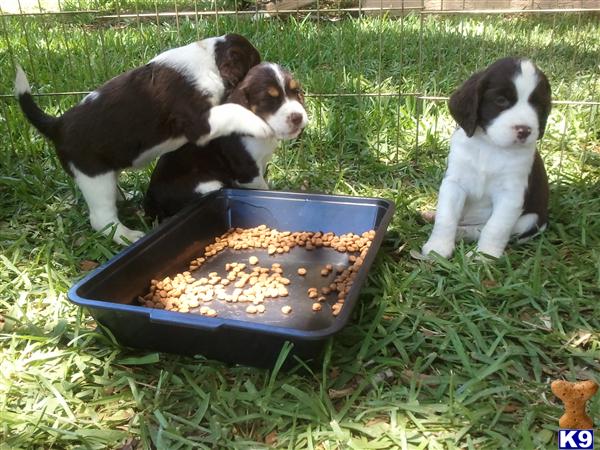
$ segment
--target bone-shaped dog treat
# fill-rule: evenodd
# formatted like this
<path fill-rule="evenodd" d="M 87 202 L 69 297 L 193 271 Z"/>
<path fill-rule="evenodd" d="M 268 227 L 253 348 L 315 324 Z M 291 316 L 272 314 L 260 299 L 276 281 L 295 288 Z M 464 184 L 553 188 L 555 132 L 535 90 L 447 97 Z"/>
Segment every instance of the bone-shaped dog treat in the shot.
<path fill-rule="evenodd" d="M 586 402 L 598 391 L 598 384 L 592 380 L 588 380 L 574 383 L 562 380 L 557 380 L 551 383 L 551 390 L 563 403 L 565 407 L 565 413 L 559 420 L 559 427 L 565 429 L 589 429 L 593 428 L 593 421 L 586 413 Z"/>

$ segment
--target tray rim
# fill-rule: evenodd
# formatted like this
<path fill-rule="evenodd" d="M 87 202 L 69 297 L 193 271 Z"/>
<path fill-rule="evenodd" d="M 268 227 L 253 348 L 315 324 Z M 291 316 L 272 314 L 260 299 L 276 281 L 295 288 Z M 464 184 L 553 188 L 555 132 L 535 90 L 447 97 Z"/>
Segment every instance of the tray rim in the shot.
<path fill-rule="evenodd" d="M 300 339 L 309 341 L 325 339 L 337 333 L 346 325 L 357 302 L 361 287 L 364 282 L 380 247 L 385 233 L 377 233 L 371 247 L 367 253 L 363 266 L 364 270 L 359 271 L 360 282 L 354 284 L 345 302 L 353 304 L 351 308 L 344 308 L 330 326 L 316 330 L 304 330 L 296 328 L 278 326 L 245 320 L 216 317 L 212 318 L 193 314 L 167 311 L 140 306 L 91 299 L 80 296 L 77 292 L 81 287 L 91 281 L 100 273 L 110 269 L 119 261 L 128 257 L 131 253 L 141 251 L 148 241 L 159 239 L 166 230 L 178 225 L 178 220 L 214 197 L 222 196 L 226 198 L 265 196 L 271 198 L 278 198 L 311 201 L 358 204 L 364 203 L 374 207 L 378 203 L 386 209 L 378 227 L 387 229 L 395 211 L 395 204 L 390 200 L 377 197 L 364 197 L 346 195 L 285 191 L 259 190 L 227 188 L 207 194 L 190 205 L 149 232 L 143 237 L 127 247 L 77 281 L 68 291 L 67 296 L 69 301 L 81 307 L 112 311 L 144 316 L 150 322 L 196 329 L 200 331 L 216 331 L 222 328 L 240 330 L 248 332 L 258 332 L 293 339 Z"/>

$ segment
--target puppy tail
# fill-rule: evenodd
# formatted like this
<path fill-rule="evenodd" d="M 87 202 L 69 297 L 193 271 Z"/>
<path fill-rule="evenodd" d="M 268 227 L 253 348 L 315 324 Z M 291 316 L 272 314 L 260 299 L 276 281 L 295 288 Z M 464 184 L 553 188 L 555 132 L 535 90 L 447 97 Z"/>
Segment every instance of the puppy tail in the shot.
<path fill-rule="evenodd" d="M 59 119 L 49 115 L 42 111 L 34 101 L 31 92 L 30 86 L 25 73 L 18 64 L 16 68 L 15 89 L 15 94 L 19 102 L 21 108 L 26 117 L 38 131 L 51 140 L 56 141 L 58 137 Z"/>

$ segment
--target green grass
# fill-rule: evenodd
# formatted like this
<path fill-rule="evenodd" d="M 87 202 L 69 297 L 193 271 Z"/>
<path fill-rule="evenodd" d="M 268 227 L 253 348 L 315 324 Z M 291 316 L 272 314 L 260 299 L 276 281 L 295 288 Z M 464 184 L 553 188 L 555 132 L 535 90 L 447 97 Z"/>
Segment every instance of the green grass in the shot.
<path fill-rule="evenodd" d="M 558 105 L 553 110 L 541 148 L 551 179 L 551 226 L 544 235 L 510 251 L 494 263 L 473 262 L 465 256 L 471 247 L 461 245 L 451 261 L 420 262 L 408 256 L 424 242 L 431 227 L 420 222 L 417 210 L 434 205 L 453 125 L 444 103 L 405 97 L 324 97 L 317 94 L 399 92 L 446 96 L 471 72 L 506 54 L 531 55 L 548 74 L 557 100 L 600 100 L 598 57 L 600 45 L 596 16 L 570 14 L 545 16 L 425 17 L 409 16 L 402 19 L 350 18 L 334 23 L 303 19 L 249 21 L 240 17 L 206 21 L 122 22 L 116 27 L 94 21 L 93 16 L 18 18 L 0 18 L 0 93 L 11 93 L 14 61 L 21 61 L 37 93 L 86 91 L 122 71 L 146 61 L 161 50 L 209 35 L 235 30 L 248 36 L 268 59 L 290 67 L 307 89 L 311 124 L 298 142 L 282 147 L 269 172 L 274 187 L 384 197 L 394 200 L 398 210 L 349 326 L 329 343 L 320 368 L 311 375 L 225 366 L 215 361 L 122 349 L 96 327 L 91 317 L 66 301 L 65 291 L 84 274 L 79 264 L 87 260 L 104 262 L 121 248 L 90 230 L 82 197 L 61 168 L 51 148 L 25 122 L 12 98 L 0 98 L 0 134 L 3 143 L 0 179 L 0 333 L 0 448 L 121 448 L 132 441 L 142 448 L 266 448 L 265 440 L 277 437 L 275 447 L 289 449 L 448 448 L 556 448 L 555 432 L 562 409 L 549 390 L 550 379 L 600 378 L 600 195 L 600 120 L 597 106 Z M 123 215 L 129 225 L 144 228 L 139 209 L 149 170 L 125 173 L 121 183 L 133 197 Z M 82 95 L 38 98 L 46 110 L 58 112 L 78 101 Z M 600 398 L 597 394 L 589 410 L 600 421 Z"/>

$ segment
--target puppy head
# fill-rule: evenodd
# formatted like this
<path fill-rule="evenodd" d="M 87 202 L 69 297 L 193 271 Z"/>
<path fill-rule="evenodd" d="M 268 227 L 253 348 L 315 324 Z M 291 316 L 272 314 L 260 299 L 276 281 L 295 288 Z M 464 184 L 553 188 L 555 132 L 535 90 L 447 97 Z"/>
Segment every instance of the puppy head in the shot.
<path fill-rule="evenodd" d="M 241 104 L 263 119 L 273 130 L 277 139 L 291 139 L 297 137 L 308 123 L 308 119 L 304 104 L 304 97 L 299 82 L 293 78 L 290 72 L 276 64 L 265 62 L 252 68 L 241 83 L 235 88 L 228 100 L 228 102 Z"/>
<path fill-rule="evenodd" d="M 497 61 L 484 70 L 473 75 L 456 91 L 452 95 L 449 102 L 449 109 L 452 116 L 469 137 L 473 135 L 479 126 L 492 142 L 501 147 L 517 145 L 530 145 L 543 136 L 547 120 L 551 107 L 551 88 L 546 76 L 530 60 L 517 58 L 504 58 Z"/>
<path fill-rule="evenodd" d="M 217 39 L 214 50 L 215 56 L 215 61 L 225 85 L 226 95 L 241 82 L 251 68 L 259 64 L 261 59 L 258 50 L 243 36 L 236 34 L 227 34 Z"/>

